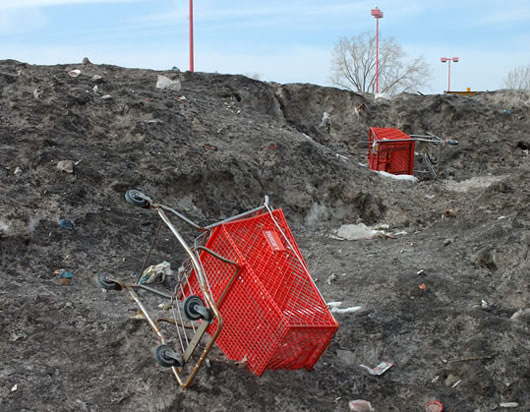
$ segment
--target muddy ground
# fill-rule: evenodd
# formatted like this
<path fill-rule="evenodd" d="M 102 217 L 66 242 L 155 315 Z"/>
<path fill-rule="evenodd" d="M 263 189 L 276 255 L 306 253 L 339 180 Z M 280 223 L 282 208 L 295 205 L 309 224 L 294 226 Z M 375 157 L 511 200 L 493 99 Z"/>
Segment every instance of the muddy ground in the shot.
<path fill-rule="evenodd" d="M 228 411 L 349 411 L 350 400 L 368 399 L 375 411 L 423 411 L 426 401 L 438 399 L 448 411 L 530 410 L 530 252 L 529 94 L 500 91 L 472 95 L 400 95 L 387 100 L 312 85 L 263 83 L 241 76 L 199 73 L 157 72 L 88 63 L 39 67 L 7 59 L 0 62 L 0 264 L 2 284 L 0 291 L 0 411 L 166 411 L 189 410 Z M 338 309 L 361 307 L 356 311 L 334 312 L 340 327 L 314 370 L 268 370 L 259 378 L 215 348 L 189 389 L 180 389 L 169 371 L 157 365 L 152 354 L 157 339 L 145 320 L 133 319 L 137 307 L 123 292 L 104 292 L 94 284 L 94 275 L 104 270 L 126 281 L 141 269 L 159 220 L 155 213 L 130 206 L 123 198 L 127 189 L 138 189 L 205 225 L 254 207 L 268 194 L 273 206 L 283 209 L 303 255 L 325 300 L 342 303 Z M 438 178 L 417 172 L 418 184 L 383 177 L 366 168 L 368 132 L 370 126 L 399 128 L 409 134 L 433 133 L 445 139 L 458 139 L 458 146 L 444 146 L 438 161 Z M 337 239 L 337 231 L 344 223 L 384 227 L 386 235 L 354 241 Z M 183 256 L 166 231 L 151 257 L 152 265 L 166 259 L 177 268 Z M 375 366 L 383 360 L 394 364 L 382 376 L 371 376 L 360 365 Z M 181 90 L 156 88 L 158 74 L 181 82 Z M 71 285 L 63 286 L 55 271 L 62 268 L 74 275 Z M 62 160 L 74 162 L 71 173 L 59 169 Z M 59 219 L 69 219 L 74 229 L 61 227 Z M 354 106 L 364 103 L 366 109 L 357 116 Z M 184 236 L 193 236 L 193 230 L 183 225 Z M 418 154 L 416 171 L 425 169 Z M 81 71 L 77 78 L 67 74 L 75 68 Z"/>

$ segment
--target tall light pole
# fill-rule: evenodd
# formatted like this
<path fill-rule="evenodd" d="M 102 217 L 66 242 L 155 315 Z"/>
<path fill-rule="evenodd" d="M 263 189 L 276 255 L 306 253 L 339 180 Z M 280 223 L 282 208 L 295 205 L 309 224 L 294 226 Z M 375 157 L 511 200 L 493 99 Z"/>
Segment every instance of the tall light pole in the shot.
<path fill-rule="evenodd" d="M 190 72 L 194 72 L 194 56 L 193 35 L 193 0 L 189 0 L 189 20 L 190 18 L 189 25 L 189 60 Z"/>
<path fill-rule="evenodd" d="M 376 77 L 375 92 L 377 95 L 378 91 L 378 76 L 379 72 L 378 55 L 378 23 L 379 19 L 383 17 L 383 12 L 377 7 L 375 7 L 375 8 L 371 10 L 371 14 L 376 20 Z"/>
<path fill-rule="evenodd" d="M 449 93 L 450 89 L 450 84 L 451 66 L 451 62 L 455 62 L 455 63 L 459 61 L 459 59 L 460 58 L 456 57 L 451 58 L 441 57 L 440 61 L 443 63 L 447 62 L 448 64 L 448 88 L 447 90 Z"/>

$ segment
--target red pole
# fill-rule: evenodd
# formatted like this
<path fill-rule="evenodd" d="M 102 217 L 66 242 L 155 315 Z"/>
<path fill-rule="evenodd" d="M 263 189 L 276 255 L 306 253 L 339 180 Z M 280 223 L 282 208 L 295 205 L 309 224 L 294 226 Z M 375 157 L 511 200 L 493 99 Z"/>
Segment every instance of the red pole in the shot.
<path fill-rule="evenodd" d="M 376 87 L 375 92 L 377 95 L 378 91 L 378 75 L 379 71 L 378 62 L 378 22 L 379 18 L 376 18 Z"/>
<path fill-rule="evenodd" d="M 189 64 L 190 68 L 190 72 L 194 72 L 194 56 L 193 35 L 193 0 L 189 0 L 189 16 L 190 20 L 189 25 L 189 50 L 190 48 L 189 55 L 190 62 Z"/>

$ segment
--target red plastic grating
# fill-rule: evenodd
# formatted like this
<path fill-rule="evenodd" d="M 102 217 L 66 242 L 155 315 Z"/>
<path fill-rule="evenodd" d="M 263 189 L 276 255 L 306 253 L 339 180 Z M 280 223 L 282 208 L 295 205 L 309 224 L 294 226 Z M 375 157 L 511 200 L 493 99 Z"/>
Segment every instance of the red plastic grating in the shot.
<path fill-rule="evenodd" d="M 369 132 L 368 163 L 371 170 L 382 171 L 394 174 L 413 174 L 415 141 L 406 134 L 400 130 L 395 128 L 376 128 L 372 127 Z"/>
<path fill-rule="evenodd" d="M 326 348 L 338 328 L 338 324 L 327 308 L 309 273 L 282 212 L 280 208 L 272 212 L 273 219 L 268 212 L 254 217 L 226 223 L 215 228 L 208 241 L 206 246 L 223 257 L 238 262 L 242 269 L 218 307 L 223 319 L 223 329 L 216 343 L 229 359 L 240 361 L 245 359 L 249 370 L 260 376 L 265 369 L 281 369 L 312 368 Z M 233 271 L 233 267 L 202 251 L 200 259 L 206 274 L 213 298 L 217 302 L 225 289 Z M 191 290 L 199 290 L 196 277 L 193 272 L 190 277 Z M 209 326 L 209 332 L 215 328 L 215 323 Z"/>

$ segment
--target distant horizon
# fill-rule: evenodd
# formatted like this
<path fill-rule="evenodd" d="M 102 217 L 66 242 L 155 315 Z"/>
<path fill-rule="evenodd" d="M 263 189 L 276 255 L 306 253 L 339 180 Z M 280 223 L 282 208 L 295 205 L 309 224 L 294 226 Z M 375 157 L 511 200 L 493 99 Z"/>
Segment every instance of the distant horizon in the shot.
<path fill-rule="evenodd" d="M 80 64 L 85 56 L 93 63 L 160 71 L 177 67 L 183 72 L 189 69 L 188 2 L 173 0 L 53 0 L 0 0 L 0 59 L 38 65 L 57 65 Z M 285 3 L 275 0 L 264 5 L 255 1 L 195 0 L 194 5 L 194 66 L 196 72 L 242 75 L 267 82 L 288 83 L 306 83 L 336 88 L 330 81 L 332 51 L 340 38 L 375 32 L 375 20 L 370 14 L 373 2 L 339 0 L 329 4 L 310 0 Z M 530 4 L 526 1 L 516 0 L 507 7 L 492 1 L 461 1 L 449 0 L 443 3 L 414 0 L 402 6 L 386 0 L 376 3 L 385 15 L 380 21 L 380 37 L 393 37 L 411 59 L 422 55 L 431 68 L 432 76 L 428 87 L 417 91 L 426 94 L 441 94 L 447 89 L 448 75 L 447 63 L 441 63 L 439 58 L 458 56 L 460 62 L 451 64 L 451 91 L 491 91 L 504 89 L 504 81 L 510 70 L 530 63 Z"/>

